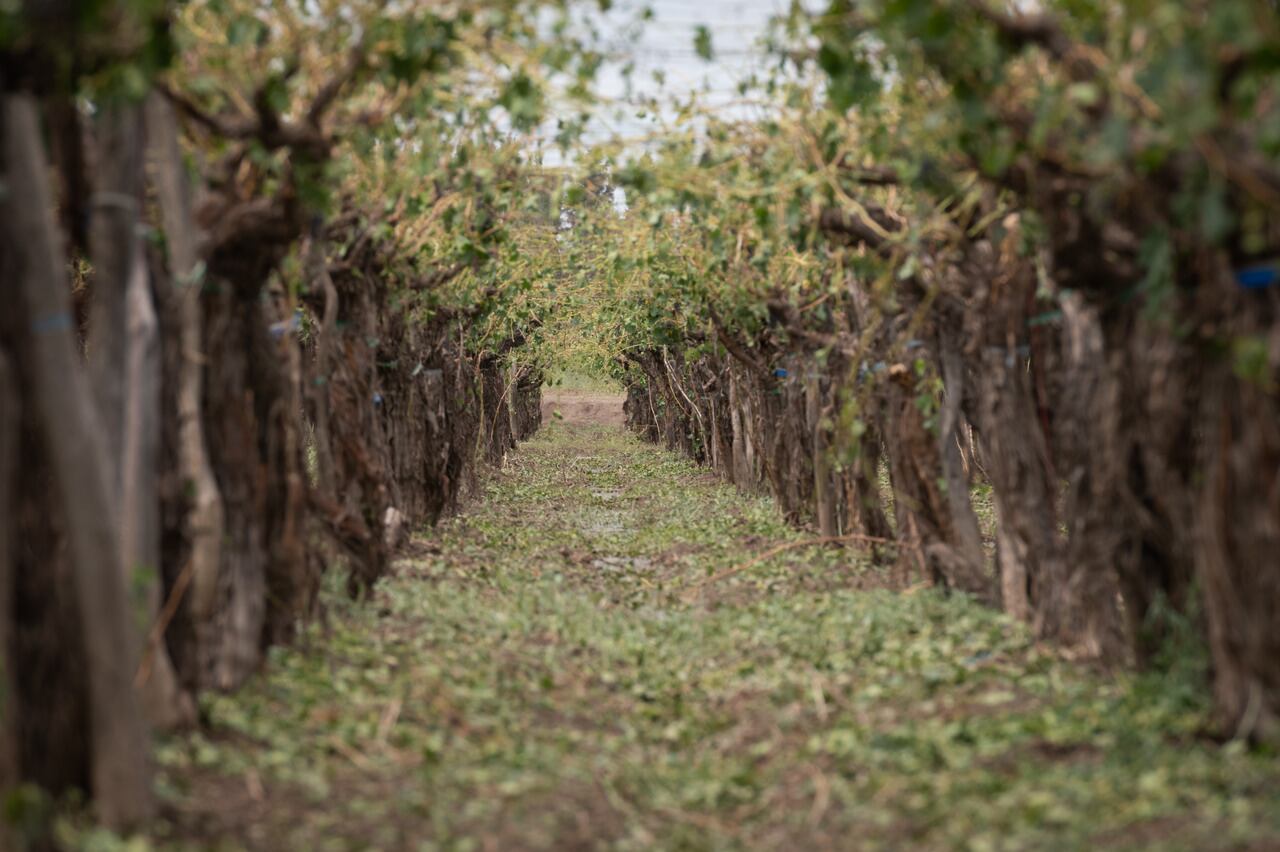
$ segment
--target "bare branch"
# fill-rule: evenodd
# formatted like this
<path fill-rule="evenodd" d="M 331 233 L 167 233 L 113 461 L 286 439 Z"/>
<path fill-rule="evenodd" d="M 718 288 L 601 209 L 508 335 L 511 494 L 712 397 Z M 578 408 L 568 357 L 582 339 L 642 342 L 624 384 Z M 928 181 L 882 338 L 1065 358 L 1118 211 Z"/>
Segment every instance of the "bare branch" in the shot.
<path fill-rule="evenodd" d="M 713 307 L 708 306 L 708 314 L 716 330 L 718 339 L 731 356 L 760 376 L 769 376 L 769 371 L 766 365 L 757 357 L 750 354 L 725 327 L 716 311 Z"/>
<path fill-rule="evenodd" d="M 994 9 L 983 0 L 968 0 L 968 5 L 982 18 L 996 27 L 1002 37 L 1016 46 L 1037 45 L 1045 50 L 1058 61 L 1066 63 L 1075 55 L 1075 44 L 1052 16 L 1044 13 L 1015 15 Z"/>
<path fill-rule="evenodd" d="M 850 162 L 847 154 L 838 160 L 836 164 L 843 177 L 861 185 L 870 186 L 893 186 L 901 184 L 901 179 L 897 171 L 891 167 L 876 165 L 864 166 L 856 165 Z"/>
<path fill-rule="evenodd" d="M 824 209 L 820 212 L 818 225 L 824 232 L 845 237 L 856 243 L 863 244 L 882 254 L 887 254 L 892 244 L 885 234 L 893 234 L 903 231 L 903 225 L 891 216 L 883 207 L 864 201 L 861 205 L 868 218 L 855 213 L 848 213 L 838 208 L 830 207 Z"/>
<path fill-rule="evenodd" d="M 347 63 L 341 71 L 321 87 L 306 115 L 306 122 L 317 130 L 324 115 L 332 105 L 341 91 L 356 75 L 365 64 L 365 51 L 362 43 L 351 50 Z"/>
<path fill-rule="evenodd" d="M 246 119 L 235 119 L 211 115 L 182 94 L 163 84 L 159 84 L 157 88 L 174 106 L 184 116 L 214 134 L 232 140 L 243 140 L 253 137 L 256 132 L 256 124 Z"/>

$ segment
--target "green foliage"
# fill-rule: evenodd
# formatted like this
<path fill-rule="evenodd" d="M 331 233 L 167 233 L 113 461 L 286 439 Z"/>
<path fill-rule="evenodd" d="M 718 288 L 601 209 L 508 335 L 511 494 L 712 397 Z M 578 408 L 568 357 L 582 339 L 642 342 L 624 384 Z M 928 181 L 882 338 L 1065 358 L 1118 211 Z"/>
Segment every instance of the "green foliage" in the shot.
<path fill-rule="evenodd" d="M 509 113 L 515 127 L 520 130 L 530 130 L 541 118 L 542 106 L 540 91 L 529 76 L 523 73 L 517 75 L 507 83 L 498 101 Z"/>
<path fill-rule="evenodd" d="M 695 28 L 694 45 L 695 51 L 699 57 L 705 61 L 712 61 L 714 56 L 711 33 L 708 27 L 704 25 L 700 25 Z"/>
<path fill-rule="evenodd" d="M 547 174 L 529 159 L 525 135 L 538 129 L 549 96 L 589 99 L 589 85 L 603 58 L 568 24 L 563 4 L 535 0 L 390 7 L 367 0 L 314 10 L 287 4 L 266 9 L 250 0 L 195 0 L 182 6 L 174 29 L 183 60 L 174 80 L 192 101 L 211 114 L 243 114 L 246 101 L 264 102 L 282 116 L 300 116 L 355 52 L 361 61 L 323 124 L 333 129 L 334 148 L 322 164 L 310 164 L 300 153 L 250 144 L 249 155 L 264 193 L 289 183 L 309 210 L 337 220 L 357 220 L 350 234 L 377 242 L 378 276 L 391 286 L 391 301 L 414 322 L 430 322 L 442 311 L 468 316 L 466 347 L 476 353 L 508 350 L 511 341 L 527 341 L 523 351 L 506 356 L 536 363 L 543 356 L 536 345 L 553 299 L 543 288 L 537 253 L 522 257 L 522 251 L 550 245 L 534 226 L 554 225 L 549 204 L 535 215 L 528 205 L 546 197 Z M 560 123 L 559 144 L 571 146 L 586 125 L 582 115 Z M 226 141 L 207 139 L 215 162 Z M 544 14 L 556 23 L 549 29 L 533 23 Z M 298 276 L 302 265 L 292 261 L 285 267 Z M 339 260 L 354 244 L 339 246 Z"/>

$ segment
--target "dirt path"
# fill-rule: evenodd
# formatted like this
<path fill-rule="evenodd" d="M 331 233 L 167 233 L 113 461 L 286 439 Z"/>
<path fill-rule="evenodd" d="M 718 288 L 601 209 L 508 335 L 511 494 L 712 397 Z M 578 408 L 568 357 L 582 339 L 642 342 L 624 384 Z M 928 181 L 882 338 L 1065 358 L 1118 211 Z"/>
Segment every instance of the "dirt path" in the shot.
<path fill-rule="evenodd" d="M 560 419 L 569 424 L 593 424 L 605 426 L 622 426 L 626 422 L 623 410 L 625 395 L 578 390 L 544 389 L 542 403 L 543 423 L 549 423 L 556 419 Z"/>
<path fill-rule="evenodd" d="M 1031 643 L 1022 630 L 986 608 L 927 590 L 888 591 L 880 574 L 839 550 L 800 547 L 718 583 L 702 585 L 707 577 L 793 537 L 767 500 L 747 498 L 690 465 L 613 428 L 577 422 L 574 404 L 567 415 L 515 454 L 471 512 L 419 537 L 371 602 L 347 603 L 332 577 L 326 624 L 272 655 L 269 671 L 236 696 L 211 698 L 204 707 L 209 729 L 167 742 L 159 752 L 167 820 L 153 838 L 189 848 L 311 849 L 567 849 L 1132 848 L 1261 848 L 1280 835 L 1280 773 L 1273 759 L 1220 748 L 1194 736 L 1204 708 L 1188 703 L 1201 692 L 1148 683 L 1105 681 Z"/>

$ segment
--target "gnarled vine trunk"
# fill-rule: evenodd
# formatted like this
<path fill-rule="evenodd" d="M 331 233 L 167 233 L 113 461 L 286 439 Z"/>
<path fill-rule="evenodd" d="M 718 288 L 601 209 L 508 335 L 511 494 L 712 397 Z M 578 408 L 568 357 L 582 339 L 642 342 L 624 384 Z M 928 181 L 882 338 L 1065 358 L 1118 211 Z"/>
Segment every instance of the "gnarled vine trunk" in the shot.
<path fill-rule="evenodd" d="M 81 638 L 86 665 L 88 727 L 91 732 L 90 782 L 101 817 L 109 825 L 126 826 L 147 818 L 153 809 L 146 749 L 146 729 L 139 712 L 132 682 L 136 657 L 127 650 L 140 647 L 127 598 L 116 517 L 111 500 L 111 479 L 88 382 L 80 361 L 72 319 L 70 294 L 61 257 L 36 104 L 31 96 L 6 94 L 2 102 L 3 162 L 7 191 L 4 197 L 6 256 L 13 258 L 17 322 L 7 323 L 6 334 L 20 374 L 23 402 L 29 401 L 42 452 L 32 457 L 48 459 L 57 517 L 65 519 L 72 584 L 84 632 Z M 40 711 L 53 703 L 32 702 L 28 707 Z M 35 567 L 49 576 L 50 564 Z M 59 639 L 74 631 L 58 631 Z"/>

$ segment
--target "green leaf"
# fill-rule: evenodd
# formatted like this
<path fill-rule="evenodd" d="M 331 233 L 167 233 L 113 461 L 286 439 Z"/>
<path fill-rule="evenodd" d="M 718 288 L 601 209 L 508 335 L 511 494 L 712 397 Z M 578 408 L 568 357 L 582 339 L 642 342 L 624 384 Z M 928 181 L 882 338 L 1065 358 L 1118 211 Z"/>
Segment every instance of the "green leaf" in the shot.
<path fill-rule="evenodd" d="M 527 131 L 536 125 L 540 119 L 542 111 L 542 93 L 538 86 L 527 74 L 520 72 L 508 82 L 498 100 L 511 116 L 513 124 L 518 130 Z"/>
<path fill-rule="evenodd" d="M 260 44 L 264 41 L 266 34 L 266 26 L 254 16 L 242 15 L 235 18 L 230 24 L 227 31 L 228 42 L 233 46 L 240 46 L 250 44 Z"/>
<path fill-rule="evenodd" d="M 694 43 L 694 48 L 698 56 L 705 61 L 711 61 L 714 55 L 710 30 L 706 25 L 698 25 L 695 30 Z"/>

